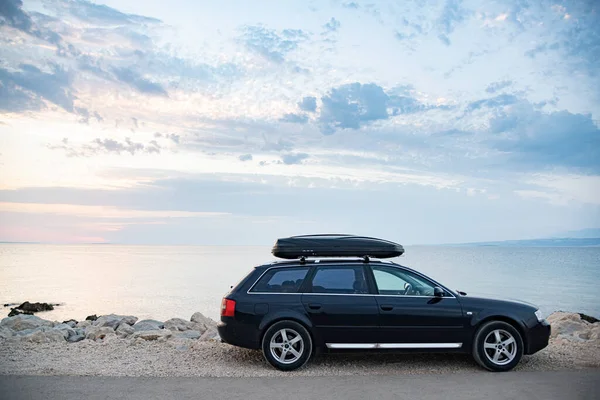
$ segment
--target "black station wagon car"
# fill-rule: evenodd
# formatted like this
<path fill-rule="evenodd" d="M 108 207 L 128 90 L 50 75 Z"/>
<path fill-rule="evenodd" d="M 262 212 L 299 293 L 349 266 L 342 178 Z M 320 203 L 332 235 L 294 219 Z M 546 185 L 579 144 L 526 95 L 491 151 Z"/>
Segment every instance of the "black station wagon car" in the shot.
<path fill-rule="evenodd" d="M 378 239 L 344 235 L 311 235 L 279 239 L 272 251 L 274 255 L 291 260 L 274 262 L 256 267 L 223 298 L 218 330 L 222 341 L 234 345 L 254 349 L 261 349 L 267 361 L 279 370 L 293 370 L 304 365 L 316 351 L 382 350 L 463 352 L 470 353 L 481 366 L 492 371 L 508 371 L 517 365 L 523 354 L 532 354 L 547 346 L 551 329 L 537 308 L 525 303 L 472 297 L 452 290 L 417 271 L 392 262 L 370 257 L 396 257 L 405 251 L 400 245 Z"/>

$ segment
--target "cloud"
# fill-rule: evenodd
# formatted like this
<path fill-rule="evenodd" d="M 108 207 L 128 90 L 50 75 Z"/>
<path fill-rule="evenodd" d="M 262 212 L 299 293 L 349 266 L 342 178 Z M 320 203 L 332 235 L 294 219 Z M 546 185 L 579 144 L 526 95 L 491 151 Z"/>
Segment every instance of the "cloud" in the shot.
<path fill-rule="evenodd" d="M 241 39 L 245 46 L 253 52 L 258 54 L 268 60 L 275 63 L 283 63 L 287 54 L 297 49 L 299 44 L 309 38 L 308 34 L 302 30 L 286 29 L 279 33 L 274 30 L 260 26 L 246 26 L 243 30 Z"/>
<path fill-rule="evenodd" d="M 504 81 L 500 81 L 492 83 L 486 88 L 486 92 L 492 94 L 509 87 L 513 85 L 513 82 L 510 80 L 502 80 Z"/>
<path fill-rule="evenodd" d="M 280 122 L 293 123 L 304 124 L 308 122 L 308 116 L 305 114 L 298 114 L 288 113 L 283 116 L 283 117 L 279 119 Z"/>
<path fill-rule="evenodd" d="M 128 209 L 110 206 L 100 206 L 69 204 L 24 203 L 0 202 L 0 212 L 15 213 L 40 214 L 66 215 L 86 218 L 121 219 L 154 218 L 177 218 L 200 217 L 210 217 L 231 215 L 229 213 L 219 212 L 179 211 L 173 210 L 144 210 Z"/>
<path fill-rule="evenodd" d="M 340 21 L 332 17 L 329 22 L 326 23 L 323 27 L 326 31 L 331 32 L 337 32 L 341 25 Z"/>
<path fill-rule="evenodd" d="M 304 97 L 298 104 L 299 108 L 304 111 L 309 112 L 315 112 L 317 107 L 316 97 Z"/>
<path fill-rule="evenodd" d="M 600 130 L 596 125 L 589 114 L 574 114 L 567 111 L 561 111 L 546 113 L 535 110 L 528 102 L 512 106 L 509 110 L 500 113 L 490 120 L 490 130 L 495 136 L 490 139 L 489 143 L 493 148 L 507 153 L 508 158 L 517 165 L 525 166 L 536 169 L 554 167 L 566 167 L 579 169 L 585 172 L 600 173 Z"/>
<path fill-rule="evenodd" d="M 31 32 L 31 30 L 33 23 L 28 14 L 22 11 L 23 2 L 20 0 L 3 0 L 0 4 L 0 25 L 7 24 L 25 32 Z"/>
<path fill-rule="evenodd" d="M 448 108 L 443 106 L 430 106 L 422 104 L 418 100 L 407 95 L 395 95 L 393 90 L 388 94 L 382 87 L 374 83 L 362 84 L 357 82 L 333 88 L 321 98 L 322 104 L 318 120 L 323 134 L 333 134 L 337 128 L 359 129 L 363 125 L 379 120 L 385 120 L 392 116 L 415 113 L 433 108 Z"/>
<path fill-rule="evenodd" d="M 254 157 L 250 154 L 244 154 L 242 155 L 241 155 L 237 158 L 241 161 L 251 161 L 253 158 Z"/>
<path fill-rule="evenodd" d="M 515 95 L 509 94 L 502 94 L 497 96 L 486 99 L 478 100 L 470 103 L 467 107 L 467 111 L 472 111 L 480 109 L 484 107 L 493 108 L 505 106 L 514 104 L 520 101 Z"/>
<path fill-rule="evenodd" d="M 359 8 L 359 4 L 355 2 L 347 2 L 342 4 L 342 7 L 350 9 L 357 9 Z"/>
<path fill-rule="evenodd" d="M 129 138 L 125 138 L 124 142 L 108 138 L 103 139 L 97 138 L 90 143 L 78 146 L 70 143 L 68 138 L 63 138 L 60 144 L 56 145 L 48 145 L 47 147 L 52 150 L 62 150 L 66 152 L 67 156 L 72 157 L 87 157 L 100 154 L 107 154 L 112 153 L 116 154 L 127 153 L 134 155 L 138 153 L 159 153 L 163 149 L 154 139 L 146 144 L 134 142 Z"/>
<path fill-rule="evenodd" d="M 448 46 L 451 44 L 448 36 L 452 33 L 458 24 L 464 21 L 469 14 L 467 10 L 462 7 L 462 0 L 447 0 L 438 19 L 438 27 L 441 32 L 438 36 L 441 42 Z"/>
<path fill-rule="evenodd" d="M 1 92 L 8 97 L 8 102 L 0 101 L 0 107 L 8 111 L 15 111 L 39 109 L 43 108 L 43 104 L 42 99 L 55 104 L 70 112 L 74 112 L 74 103 L 75 97 L 72 92 L 71 86 L 73 73 L 56 64 L 49 65 L 50 72 L 44 72 L 34 65 L 28 64 L 20 64 L 18 71 L 12 72 L 0 67 L 0 82 L 2 86 Z M 13 100 L 15 104 L 10 104 Z"/>
<path fill-rule="evenodd" d="M 309 158 L 309 155 L 305 153 L 292 153 L 288 154 L 285 154 L 281 156 L 281 157 L 283 164 L 290 165 L 297 164 L 301 164 L 303 160 Z"/>
<path fill-rule="evenodd" d="M 117 79 L 122 82 L 128 84 L 132 87 L 144 93 L 153 94 L 164 96 L 168 96 L 167 92 L 160 84 L 156 83 L 144 78 L 138 73 L 129 68 L 113 68 L 112 72 L 113 71 Z"/>
<path fill-rule="evenodd" d="M 156 24 L 161 23 L 161 20 L 144 16 L 123 13 L 111 7 L 104 5 L 95 4 L 85 0 L 73 0 L 75 1 L 52 2 L 47 5 L 59 11 L 66 12 L 84 21 L 95 23 L 112 23 L 121 24 L 125 23 L 134 24 Z"/>
<path fill-rule="evenodd" d="M 345 128 L 358 129 L 362 125 L 374 121 L 388 118 L 387 108 L 387 104 L 389 97 L 381 87 L 373 83 L 363 84 L 357 82 L 331 89 L 329 93 L 321 98 L 322 104 L 319 120 L 322 126 L 323 133 L 332 133 L 337 128 Z"/>
<path fill-rule="evenodd" d="M 170 140 L 175 143 L 178 144 L 180 143 L 180 135 L 174 134 L 164 134 L 164 135 L 158 132 L 157 131 L 154 135 L 155 138 L 163 138 L 163 137 Z"/>

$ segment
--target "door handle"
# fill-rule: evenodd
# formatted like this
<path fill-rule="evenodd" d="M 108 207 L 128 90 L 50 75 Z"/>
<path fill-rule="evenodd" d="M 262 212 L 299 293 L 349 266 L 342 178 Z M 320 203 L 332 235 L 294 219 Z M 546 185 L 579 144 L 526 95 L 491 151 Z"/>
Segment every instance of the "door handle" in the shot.
<path fill-rule="evenodd" d="M 321 305 L 319 304 L 315 304 L 313 303 L 308 305 L 309 309 L 313 310 L 317 310 L 321 309 Z"/>
<path fill-rule="evenodd" d="M 384 311 L 391 311 L 393 308 L 393 306 L 391 305 L 381 305 L 380 308 Z"/>

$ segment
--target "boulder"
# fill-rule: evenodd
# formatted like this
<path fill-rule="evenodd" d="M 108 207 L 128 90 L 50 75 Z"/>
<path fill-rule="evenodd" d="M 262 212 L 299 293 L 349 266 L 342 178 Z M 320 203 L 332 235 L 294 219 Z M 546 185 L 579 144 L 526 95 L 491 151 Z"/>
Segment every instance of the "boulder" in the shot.
<path fill-rule="evenodd" d="M 94 314 L 94 315 L 87 316 L 85 320 L 91 321 L 95 321 L 98 318 L 97 315 Z"/>
<path fill-rule="evenodd" d="M 21 337 L 21 341 L 37 343 L 63 342 L 65 342 L 65 337 L 60 331 L 50 329 L 45 331 L 41 330 L 37 330 L 31 334 L 25 335 Z"/>
<path fill-rule="evenodd" d="M 197 312 L 192 315 L 191 320 L 193 324 L 193 328 L 192 329 L 200 331 L 202 333 L 206 332 L 210 327 L 216 327 L 217 323 L 211 319 L 205 316 L 199 312 Z"/>
<path fill-rule="evenodd" d="M 86 338 L 85 335 L 81 334 L 75 334 L 77 335 L 70 336 L 67 340 L 68 342 L 73 343 L 78 342 L 85 339 Z"/>
<path fill-rule="evenodd" d="M 126 323 L 123 322 L 118 326 L 116 330 L 116 334 L 120 337 L 124 338 L 129 336 L 133 334 L 135 332 L 134 328 L 130 325 Z"/>
<path fill-rule="evenodd" d="M 173 336 L 177 338 L 190 339 L 199 339 L 202 335 L 199 331 L 193 330 L 187 330 L 185 331 L 179 332 L 175 332 L 174 331 Z"/>
<path fill-rule="evenodd" d="M 556 312 L 550 315 L 547 319 L 551 326 L 551 337 L 554 338 L 559 337 L 574 341 L 587 341 L 592 340 L 597 341 L 600 333 L 600 323 L 591 323 L 581 317 L 581 314 L 576 313 Z"/>
<path fill-rule="evenodd" d="M 81 321 L 76 324 L 76 328 L 80 328 L 84 329 L 92 325 L 92 321 L 88 320 L 83 320 L 85 321 Z"/>
<path fill-rule="evenodd" d="M 129 325 L 133 325 L 139 319 L 134 316 L 126 316 L 111 314 L 109 315 L 105 315 L 101 316 L 94 321 L 92 325 L 100 327 L 106 326 L 115 329 L 123 322 Z"/>
<path fill-rule="evenodd" d="M 8 317 L 3 319 L 0 323 L 0 327 L 5 327 L 15 332 L 27 329 L 34 329 L 43 326 L 52 327 L 53 323 L 50 321 L 44 320 L 36 316 L 30 315 L 16 315 L 18 316 Z"/>
<path fill-rule="evenodd" d="M 173 318 L 164 322 L 164 328 L 173 331 L 184 331 L 191 330 L 195 324 L 194 322 L 187 321 L 183 319 L 179 318 Z"/>
<path fill-rule="evenodd" d="M 1 327 L 0 330 L 0 339 L 7 339 L 12 337 L 13 335 L 12 329 L 11 331 L 10 329 L 3 327 Z"/>
<path fill-rule="evenodd" d="M 205 331 L 199 339 L 200 341 L 219 340 L 220 340 L 220 337 L 216 328 L 217 327 L 211 327 Z"/>
<path fill-rule="evenodd" d="M 39 303 L 40 302 L 32 303 L 27 301 L 14 308 L 12 308 L 8 316 L 21 315 L 23 314 L 28 315 L 33 315 L 33 313 L 43 311 L 49 311 L 54 309 L 54 306 L 59 304 Z"/>
<path fill-rule="evenodd" d="M 159 321 L 147 319 L 148 320 L 143 320 L 136 323 L 133 326 L 135 332 L 143 331 L 158 330 L 163 329 L 164 327 L 164 323 Z"/>
<path fill-rule="evenodd" d="M 34 328 L 30 329 L 27 329 L 15 332 L 15 336 L 24 336 L 32 334 L 36 332 L 40 331 L 44 332 L 51 329 L 50 327 L 41 326 L 41 327 Z"/>
<path fill-rule="evenodd" d="M 63 324 L 67 324 L 68 325 L 72 328 L 75 328 L 77 325 L 78 323 L 79 322 L 73 319 L 71 319 L 67 321 L 63 321 Z"/>
<path fill-rule="evenodd" d="M 60 331 L 63 335 L 65 339 L 67 339 L 71 336 L 75 335 L 76 334 L 74 329 L 70 326 L 66 324 L 63 323 L 58 325 L 54 326 L 53 330 L 55 330 Z"/>
<path fill-rule="evenodd" d="M 135 332 L 133 335 L 133 339 L 143 339 L 148 341 L 166 339 L 172 336 L 172 331 L 165 329 L 158 329 L 156 330 L 147 330 Z"/>
<path fill-rule="evenodd" d="M 115 331 L 110 327 L 102 327 L 90 326 L 86 331 L 86 339 L 97 341 L 106 339 L 111 337 L 111 336 L 115 337 Z"/>

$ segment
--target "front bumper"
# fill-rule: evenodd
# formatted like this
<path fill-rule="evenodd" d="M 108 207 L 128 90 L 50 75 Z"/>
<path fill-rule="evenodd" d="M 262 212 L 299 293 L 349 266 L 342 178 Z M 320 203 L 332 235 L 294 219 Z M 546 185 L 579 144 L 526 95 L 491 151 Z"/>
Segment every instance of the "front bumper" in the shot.
<path fill-rule="evenodd" d="M 548 345 L 551 332 L 551 326 L 545 319 L 533 327 L 528 330 L 527 339 L 527 348 L 525 354 L 530 355 L 536 353 L 544 348 Z"/>

